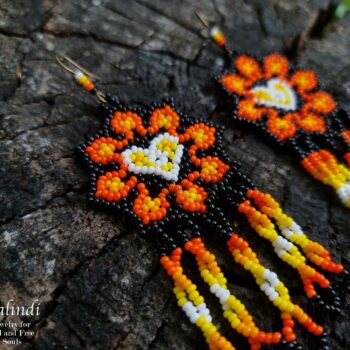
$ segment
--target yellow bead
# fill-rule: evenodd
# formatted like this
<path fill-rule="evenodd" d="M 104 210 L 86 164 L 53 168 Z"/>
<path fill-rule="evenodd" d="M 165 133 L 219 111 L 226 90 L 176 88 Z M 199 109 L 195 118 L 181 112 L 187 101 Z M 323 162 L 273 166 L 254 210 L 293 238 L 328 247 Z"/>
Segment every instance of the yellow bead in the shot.
<path fill-rule="evenodd" d="M 81 76 L 78 81 L 79 81 L 79 83 L 83 85 L 84 84 L 88 81 L 88 79 L 86 75 L 85 74 L 81 75 Z"/>
<path fill-rule="evenodd" d="M 196 291 L 196 286 L 193 284 L 186 289 L 187 293 L 191 293 L 195 291 Z"/>
<path fill-rule="evenodd" d="M 197 306 L 203 303 L 204 302 L 204 298 L 201 296 L 199 296 L 193 300 L 194 304 Z"/>
<path fill-rule="evenodd" d="M 204 316 L 200 316 L 197 320 L 196 323 L 197 326 L 201 328 L 203 324 L 207 322 Z"/>
<path fill-rule="evenodd" d="M 231 310 L 225 310 L 223 314 L 225 318 L 229 318 L 229 317 L 232 312 Z"/>
<path fill-rule="evenodd" d="M 208 322 L 204 323 L 201 327 L 202 331 L 205 332 L 210 328 L 210 324 L 211 323 Z"/>
<path fill-rule="evenodd" d="M 188 300 L 185 298 L 180 298 L 178 301 L 178 304 L 181 308 Z"/>
<path fill-rule="evenodd" d="M 231 324 L 232 328 L 235 328 L 241 323 L 239 319 L 235 319 L 233 320 L 232 320 Z"/>

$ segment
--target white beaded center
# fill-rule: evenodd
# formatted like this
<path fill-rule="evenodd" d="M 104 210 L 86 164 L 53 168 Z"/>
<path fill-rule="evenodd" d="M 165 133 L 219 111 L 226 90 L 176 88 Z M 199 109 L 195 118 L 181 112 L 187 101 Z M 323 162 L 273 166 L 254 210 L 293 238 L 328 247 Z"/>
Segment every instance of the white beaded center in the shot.
<path fill-rule="evenodd" d="M 149 147 L 145 149 L 139 147 L 133 146 L 129 149 L 126 149 L 122 154 L 124 158 L 123 160 L 128 166 L 128 170 L 136 174 L 153 174 L 161 176 L 170 181 L 177 181 L 180 168 L 180 165 L 184 147 L 183 145 L 179 144 L 178 137 L 165 133 L 155 137 L 150 143 Z"/>
<path fill-rule="evenodd" d="M 278 78 L 273 78 L 267 81 L 266 85 L 259 85 L 253 88 L 251 91 L 253 93 L 256 103 L 268 107 L 272 107 L 279 108 L 286 111 L 295 111 L 297 108 L 297 97 L 295 92 L 293 88 L 286 82 Z"/>

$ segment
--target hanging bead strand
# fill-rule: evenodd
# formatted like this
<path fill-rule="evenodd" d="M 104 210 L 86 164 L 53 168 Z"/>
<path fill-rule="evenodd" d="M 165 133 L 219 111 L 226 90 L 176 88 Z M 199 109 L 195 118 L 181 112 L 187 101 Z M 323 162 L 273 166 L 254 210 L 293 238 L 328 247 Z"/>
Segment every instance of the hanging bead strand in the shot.
<path fill-rule="evenodd" d="M 200 328 L 211 350 L 235 350 L 232 344 L 224 337 L 220 334 L 216 327 L 212 322 L 210 312 L 205 303 L 203 298 L 197 290 L 197 286 L 183 273 L 183 269 L 181 265 L 182 248 L 177 248 L 173 250 L 171 257 L 163 255 L 160 261 L 170 277 L 173 279 L 175 286 L 173 290 L 176 296 L 179 305 L 193 324 Z"/>

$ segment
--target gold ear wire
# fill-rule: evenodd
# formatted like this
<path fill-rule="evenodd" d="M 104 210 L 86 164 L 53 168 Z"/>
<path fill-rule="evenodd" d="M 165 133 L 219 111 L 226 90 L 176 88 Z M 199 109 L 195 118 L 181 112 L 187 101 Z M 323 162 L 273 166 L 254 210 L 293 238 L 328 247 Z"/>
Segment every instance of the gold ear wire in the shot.
<path fill-rule="evenodd" d="M 100 77 L 93 73 L 89 71 L 80 65 L 68 56 L 63 54 L 56 54 L 56 59 L 59 64 L 63 68 L 67 71 L 73 74 L 75 74 L 77 70 L 77 69 L 93 79 L 97 80 L 101 80 Z M 76 70 L 74 70 L 64 63 L 65 61 L 72 65 L 75 69 Z"/>
<path fill-rule="evenodd" d="M 60 54 L 56 54 L 56 60 L 59 65 L 64 69 L 74 75 L 75 80 L 81 85 L 89 92 L 97 97 L 99 101 L 106 103 L 106 97 L 104 93 L 95 89 L 95 85 L 87 78 L 89 77 L 96 80 L 102 80 L 96 74 L 92 73 L 80 65 L 68 56 Z"/>
<path fill-rule="evenodd" d="M 202 11 L 196 10 L 194 10 L 195 15 L 196 15 L 199 20 L 203 25 L 204 27 L 209 28 L 209 24 L 207 19 L 204 15 Z"/>

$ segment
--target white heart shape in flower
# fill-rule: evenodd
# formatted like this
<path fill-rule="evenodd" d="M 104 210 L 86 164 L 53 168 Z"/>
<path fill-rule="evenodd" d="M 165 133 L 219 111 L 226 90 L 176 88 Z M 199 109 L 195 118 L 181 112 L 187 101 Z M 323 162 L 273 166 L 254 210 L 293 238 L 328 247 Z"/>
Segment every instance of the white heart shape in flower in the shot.
<path fill-rule="evenodd" d="M 278 78 L 273 78 L 267 81 L 266 86 L 262 85 L 259 85 L 251 89 L 257 104 L 266 106 L 267 107 L 274 107 L 282 109 L 286 111 L 295 111 L 297 108 L 297 97 L 295 92 L 293 88 L 286 82 Z"/>
<path fill-rule="evenodd" d="M 149 147 L 145 149 L 143 148 L 134 146 L 122 152 L 123 159 L 124 163 L 128 165 L 128 170 L 136 174 L 155 174 L 163 177 L 169 181 L 177 181 L 180 169 L 180 165 L 183 153 L 184 146 L 179 143 L 178 137 L 171 135 L 168 133 L 164 133 L 155 137 L 150 143 Z"/>

